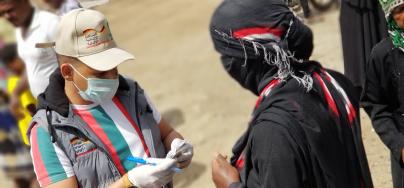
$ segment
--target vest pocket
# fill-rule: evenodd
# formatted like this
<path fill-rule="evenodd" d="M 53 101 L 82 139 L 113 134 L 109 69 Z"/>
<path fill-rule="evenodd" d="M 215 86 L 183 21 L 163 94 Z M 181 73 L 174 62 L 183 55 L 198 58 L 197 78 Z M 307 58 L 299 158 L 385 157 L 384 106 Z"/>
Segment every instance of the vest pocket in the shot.
<path fill-rule="evenodd" d="M 75 155 L 76 158 L 84 156 L 88 154 L 97 150 L 97 148 L 95 144 L 90 141 L 89 140 L 76 137 L 70 140 L 70 142 L 71 146 L 74 151 Z"/>
<path fill-rule="evenodd" d="M 116 179 L 112 172 L 110 166 L 109 161 L 105 154 L 98 149 L 94 149 L 94 150 L 86 154 L 77 157 L 76 162 L 73 166 L 77 179 L 81 187 L 98 187 L 102 185 L 105 185 L 109 183 L 111 179 Z"/>

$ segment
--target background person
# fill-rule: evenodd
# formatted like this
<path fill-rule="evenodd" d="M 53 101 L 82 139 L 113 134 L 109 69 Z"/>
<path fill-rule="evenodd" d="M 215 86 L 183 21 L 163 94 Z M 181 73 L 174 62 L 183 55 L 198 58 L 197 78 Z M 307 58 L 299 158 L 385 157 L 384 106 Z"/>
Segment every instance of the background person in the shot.
<path fill-rule="evenodd" d="M 37 187 L 38 183 L 36 182 L 31 158 L 29 153 L 29 149 L 24 145 L 16 120 L 10 112 L 8 108 L 7 80 L 7 76 L 6 72 L 8 72 L 2 62 L 2 58 L 0 58 L 0 83 L 6 83 L 0 85 L 0 169 L 4 175 L 12 181 L 15 187 L 20 188 Z M 0 49 L 0 53 L 3 53 L 3 49 Z"/>
<path fill-rule="evenodd" d="M 393 188 L 404 188 L 404 162 L 404 79 L 404 37 L 404 1 L 385 1 L 381 0 L 380 3 L 384 11 L 389 31 L 389 37 L 384 39 L 373 48 L 370 59 L 366 67 L 366 77 L 362 99 L 362 105 L 370 117 L 375 130 L 383 142 L 390 150 L 391 164 L 391 171 L 393 179 Z"/>
<path fill-rule="evenodd" d="M 371 50 L 375 45 L 388 35 L 383 12 L 377 0 L 342 0 L 340 10 L 340 23 L 342 46 L 344 69 L 344 73 L 353 83 L 358 93 L 361 93 L 365 75 L 365 66 L 367 61 L 369 61 Z"/>
<path fill-rule="evenodd" d="M 25 66 L 21 59 L 18 56 L 17 52 L 17 48 L 15 44 L 7 44 L 0 52 L 0 59 L 4 64 L 10 74 L 8 74 L 7 83 L 7 89 L 8 95 L 12 94 L 16 86 L 19 81 L 21 76 L 25 73 Z M 22 92 L 19 99 L 21 106 L 19 109 L 16 109 L 18 115 L 14 117 L 18 120 L 18 126 L 23 140 L 26 145 L 30 144 L 29 143 L 26 133 L 33 114 L 35 114 L 36 108 L 36 101 L 28 89 L 27 91 Z"/>
<path fill-rule="evenodd" d="M 61 16 L 71 11 L 72 10 L 76 9 L 81 7 L 78 1 L 76 0 L 43 0 L 45 3 L 49 5 L 52 9 L 56 10 L 56 13 Z"/>
<path fill-rule="evenodd" d="M 6 19 L 16 28 L 15 32 L 18 50 L 18 54 L 25 64 L 25 73 L 21 75 L 21 77 L 13 92 L 10 96 L 10 109 L 13 114 L 17 114 L 17 109 L 20 109 L 21 105 L 19 101 L 20 96 L 25 90 L 29 89 L 35 98 L 45 90 L 49 82 L 48 78 L 58 65 L 56 55 L 52 48 L 44 49 L 35 48 L 35 44 L 39 42 L 45 42 L 54 41 L 55 30 L 59 20 L 58 16 L 49 12 L 41 10 L 32 6 L 29 0 L 0 0 L 0 16 Z"/>

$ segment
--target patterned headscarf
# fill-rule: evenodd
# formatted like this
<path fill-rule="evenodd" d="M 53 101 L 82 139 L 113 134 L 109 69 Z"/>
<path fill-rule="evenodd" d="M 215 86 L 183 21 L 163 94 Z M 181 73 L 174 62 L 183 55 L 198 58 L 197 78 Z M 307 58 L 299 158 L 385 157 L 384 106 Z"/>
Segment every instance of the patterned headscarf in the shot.
<path fill-rule="evenodd" d="M 397 24 L 393 18 L 391 14 L 394 9 L 395 8 L 403 4 L 404 0 L 378 0 L 381 5 L 386 17 L 389 34 L 391 39 L 394 46 L 394 47 L 398 48 L 404 52 L 404 29 L 401 29 Z"/>

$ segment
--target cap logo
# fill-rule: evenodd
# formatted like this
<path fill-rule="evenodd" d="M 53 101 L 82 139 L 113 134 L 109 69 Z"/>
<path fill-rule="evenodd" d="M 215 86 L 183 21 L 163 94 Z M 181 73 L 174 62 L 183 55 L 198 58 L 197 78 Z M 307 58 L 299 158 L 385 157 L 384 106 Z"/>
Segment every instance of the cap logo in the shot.
<path fill-rule="evenodd" d="M 102 25 L 97 26 L 99 27 L 87 29 L 83 31 L 84 36 L 87 42 L 87 48 L 90 48 L 95 47 L 102 44 L 111 42 L 113 41 L 112 36 L 106 26 Z"/>

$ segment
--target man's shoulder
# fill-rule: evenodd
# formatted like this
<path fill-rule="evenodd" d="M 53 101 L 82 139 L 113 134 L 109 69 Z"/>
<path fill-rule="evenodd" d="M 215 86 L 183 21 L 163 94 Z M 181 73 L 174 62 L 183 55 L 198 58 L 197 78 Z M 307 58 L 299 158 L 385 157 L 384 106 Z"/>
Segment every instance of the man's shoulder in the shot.
<path fill-rule="evenodd" d="M 390 39 L 391 38 L 385 38 L 382 40 L 374 46 L 371 52 L 371 57 L 372 59 L 376 58 L 380 58 L 386 56 L 391 50 L 392 52 L 393 47 L 394 47 Z"/>
<path fill-rule="evenodd" d="M 266 148 L 271 147 L 272 143 L 278 143 L 278 144 L 282 143 L 282 145 L 285 144 L 294 142 L 292 138 L 300 138 L 295 130 L 291 129 L 296 125 L 292 125 L 286 121 L 282 122 L 270 121 L 263 121 L 256 123 L 253 127 L 251 131 L 251 137 L 253 142 L 262 144 L 263 143 L 269 143 L 258 147 L 262 148 Z"/>
<path fill-rule="evenodd" d="M 50 19 L 48 20 L 54 19 L 59 20 L 60 18 L 59 16 L 53 13 L 46 10 L 38 9 L 36 9 L 37 13 L 38 14 L 40 18 L 45 19 Z"/>
<path fill-rule="evenodd" d="M 46 110 L 44 109 L 39 109 L 34 115 L 31 120 L 28 131 L 28 133 L 30 132 L 32 128 L 40 126 L 41 127 L 47 127 L 48 125 L 46 121 Z"/>
<path fill-rule="evenodd" d="M 38 110 L 32 118 L 29 124 L 29 126 L 26 133 L 28 138 L 31 138 L 32 140 L 31 135 L 34 133 L 39 129 L 42 131 L 48 132 L 48 125 L 46 122 L 46 114 L 45 110 Z"/>
<path fill-rule="evenodd" d="M 45 10 L 37 9 L 37 15 L 36 19 L 38 19 L 41 24 L 41 26 L 47 27 L 50 24 L 55 22 L 59 22 L 60 18 L 60 17 L 55 14 Z"/>
<path fill-rule="evenodd" d="M 286 133 L 289 128 L 291 128 L 290 123 L 294 122 L 291 118 L 296 118 L 287 111 L 291 109 L 288 109 L 280 108 L 272 106 L 271 107 L 266 109 L 259 114 L 254 124 L 253 130 L 264 131 L 264 130 L 274 132 L 282 132 L 286 131 Z M 286 105 L 282 104 L 280 104 L 284 106 Z"/>
<path fill-rule="evenodd" d="M 137 89 L 138 89 L 142 90 L 139 84 L 136 80 L 129 77 L 125 75 L 120 75 L 119 78 L 119 88 L 117 89 L 122 90 L 126 90 L 133 91 Z"/>

